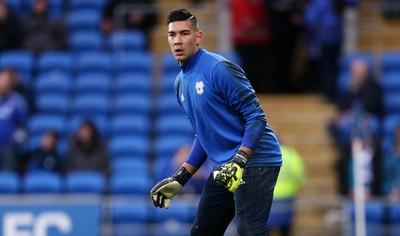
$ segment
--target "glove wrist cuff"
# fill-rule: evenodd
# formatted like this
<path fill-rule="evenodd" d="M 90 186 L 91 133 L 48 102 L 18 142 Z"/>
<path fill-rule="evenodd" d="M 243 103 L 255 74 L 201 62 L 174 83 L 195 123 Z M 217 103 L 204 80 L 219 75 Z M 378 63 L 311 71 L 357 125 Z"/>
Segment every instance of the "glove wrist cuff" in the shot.
<path fill-rule="evenodd" d="M 232 162 L 237 164 L 242 168 L 244 169 L 246 165 L 248 160 L 251 157 L 248 154 L 241 150 L 238 150 L 236 154 L 232 160 Z"/>
<path fill-rule="evenodd" d="M 192 175 L 187 169 L 182 166 L 177 170 L 177 172 L 171 177 L 174 179 L 180 184 L 183 186 L 187 183 L 192 176 Z"/>

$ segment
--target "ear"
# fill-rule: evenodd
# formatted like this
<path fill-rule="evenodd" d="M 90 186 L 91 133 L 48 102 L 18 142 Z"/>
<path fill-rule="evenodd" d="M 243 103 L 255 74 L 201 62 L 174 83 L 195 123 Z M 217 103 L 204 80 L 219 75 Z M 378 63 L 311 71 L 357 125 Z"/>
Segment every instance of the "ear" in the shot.
<path fill-rule="evenodd" d="M 198 31 L 200 32 L 197 32 L 196 40 L 197 39 L 196 45 L 199 46 L 202 40 L 203 33 L 201 32 L 203 31 Z"/>

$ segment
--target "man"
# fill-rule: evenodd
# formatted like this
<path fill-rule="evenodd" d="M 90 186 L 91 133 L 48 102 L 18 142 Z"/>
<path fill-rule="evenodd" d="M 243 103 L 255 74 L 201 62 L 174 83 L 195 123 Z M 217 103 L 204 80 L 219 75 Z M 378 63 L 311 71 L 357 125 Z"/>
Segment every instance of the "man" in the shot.
<path fill-rule="evenodd" d="M 183 107 L 191 122 L 196 135 L 191 151 L 186 160 L 174 175 L 161 181 L 155 185 L 151 191 L 151 195 L 154 205 L 161 208 L 169 208 L 172 198 L 181 190 L 183 186 L 208 158 L 219 166 L 210 176 L 205 185 L 199 204 L 196 219 L 191 230 L 191 234 L 204 236 L 217 235 L 223 235 L 231 220 L 236 217 L 239 235 L 264 235 L 268 234 L 266 226 L 271 206 L 274 188 L 282 162 L 279 142 L 267 123 L 263 110 L 243 70 L 237 65 L 216 54 L 208 52 L 200 46 L 202 39 L 202 32 L 198 30 L 197 18 L 185 9 L 179 9 L 171 12 L 167 18 L 168 30 L 168 41 L 175 58 L 181 66 L 181 71 L 176 79 L 175 89 L 179 104 Z"/>
<path fill-rule="evenodd" d="M 38 54 L 45 51 L 58 50 L 64 50 L 68 48 L 67 33 L 67 28 L 62 22 L 54 20 L 49 16 L 49 4 L 47 0 L 35 0 L 33 3 L 33 10 L 30 16 L 23 21 L 23 37 L 22 48 L 33 52 Z"/>
<path fill-rule="evenodd" d="M 24 140 L 25 133 L 23 129 L 28 117 L 28 111 L 25 99 L 18 93 L 14 91 L 15 82 L 12 74 L 12 70 L 6 69 L 0 72 L 0 170 L 15 170 L 17 162 L 15 154 L 15 150 Z"/>

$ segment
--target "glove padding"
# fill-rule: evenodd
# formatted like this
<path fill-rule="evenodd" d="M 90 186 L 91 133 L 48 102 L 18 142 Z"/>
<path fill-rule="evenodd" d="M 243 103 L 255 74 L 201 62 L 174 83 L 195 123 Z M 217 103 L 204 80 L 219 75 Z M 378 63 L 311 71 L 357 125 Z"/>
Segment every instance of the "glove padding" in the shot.
<path fill-rule="evenodd" d="M 193 175 L 187 171 L 184 167 L 181 167 L 173 176 L 162 180 L 155 185 L 150 191 L 151 196 L 154 206 L 169 209 L 171 201 L 176 194 L 180 192 L 183 187 L 191 177 Z"/>
<path fill-rule="evenodd" d="M 226 188 L 231 192 L 233 192 L 238 188 L 240 184 L 244 183 L 243 179 L 242 181 L 243 169 L 244 169 L 246 164 L 249 157 L 246 153 L 240 150 L 239 150 L 231 161 L 218 167 L 213 173 L 214 182 L 215 181 L 219 184 L 223 185 Z"/>
<path fill-rule="evenodd" d="M 171 177 L 164 179 L 157 183 L 150 191 L 154 206 L 167 209 L 170 207 L 170 203 L 172 199 L 172 198 L 184 187 Z"/>
<path fill-rule="evenodd" d="M 233 192 L 238 188 L 241 183 L 242 179 L 242 170 L 238 164 L 231 162 L 227 163 L 220 166 L 213 172 L 213 177 L 215 181 L 219 184 L 223 185 L 226 188 L 231 192 Z"/>

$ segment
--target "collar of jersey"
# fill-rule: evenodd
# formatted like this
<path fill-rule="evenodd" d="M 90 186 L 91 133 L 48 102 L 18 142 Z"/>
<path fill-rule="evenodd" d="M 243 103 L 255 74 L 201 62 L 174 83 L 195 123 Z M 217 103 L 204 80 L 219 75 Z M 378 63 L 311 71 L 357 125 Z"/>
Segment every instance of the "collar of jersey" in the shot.
<path fill-rule="evenodd" d="M 189 73 L 191 70 L 195 65 L 197 63 L 198 59 L 204 51 L 204 49 L 200 47 L 198 51 L 190 58 L 189 58 L 188 62 L 181 66 L 182 72 L 185 74 Z"/>

